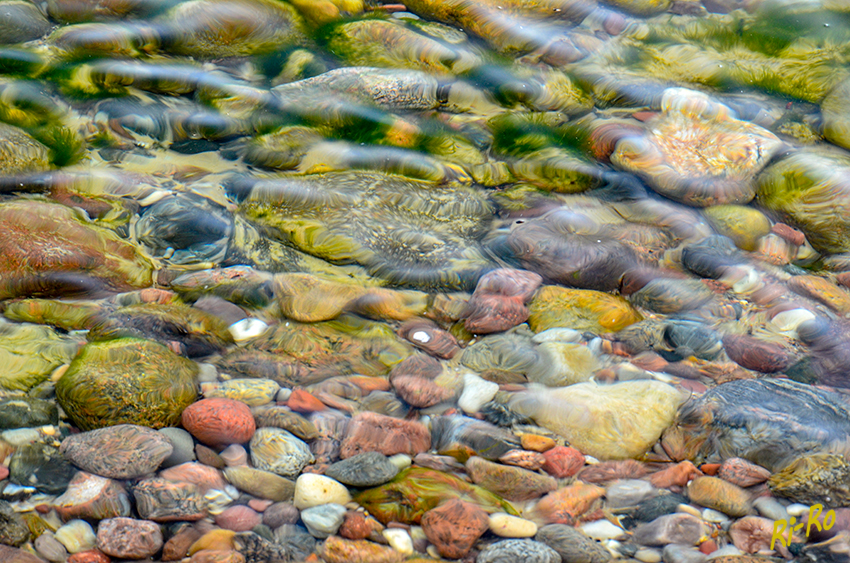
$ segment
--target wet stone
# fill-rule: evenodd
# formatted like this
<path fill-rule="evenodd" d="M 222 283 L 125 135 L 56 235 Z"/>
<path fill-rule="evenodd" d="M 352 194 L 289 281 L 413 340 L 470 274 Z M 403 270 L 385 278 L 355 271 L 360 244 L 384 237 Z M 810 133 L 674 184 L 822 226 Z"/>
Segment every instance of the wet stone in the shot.
<path fill-rule="evenodd" d="M 34 487 L 40 491 L 52 494 L 58 494 L 65 490 L 75 473 L 75 469 L 63 456 L 61 449 L 45 444 L 35 443 L 18 448 L 12 457 L 9 466 L 9 475 L 12 482 L 19 485 Z"/>
<path fill-rule="evenodd" d="M 371 487 L 383 484 L 395 477 L 398 472 L 398 468 L 390 462 L 386 456 L 376 452 L 364 452 L 331 465 L 325 470 L 324 474 L 346 485 L 361 488 Z"/>
<path fill-rule="evenodd" d="M 133 494 L 136 504 L 136 510 L 141 518 L 158 522 L 187 521 L 199 520 L 207 515 L 203 498 L 197 486 L 191 483 L 167 481 L 161 478 L 156 477 L 141 480 L 133 486 Z"/>
<path fill-rule="evenodd" d="M 197 439 L 204 444 L 215 447 L 222 447 L 232 444 L 241 444 L 250 440 L 256 429 L 254 418 L 249 407 L 243 402 L 225 398 L 206 398 L 192 404 L 182 412 L 181 419 L 183 426 Z"/>
<path fill-rule="evenodd" d="M 94 529 L 86 520 L 75 519 L 68 522 L 56 530 L 54 537 L 64 545 L 68 552 L 74 554 L 84 552 L 95 549 L 97 540 Z"/>
<path fill-rule="evenodd" d="M 421 523 L 423 531 L 430 542 L 435 545 L 440 555 L 453 559 L 462 558 L 470 551 L 473 545 L 489 526 L 488 518 L 485 512 L 475 505 L 457 499 L 453 499 L 425 513 L 422 518 Z"/>
<path fill-rule="evenodd" d="M 235 532 L 247 532 L 262 523 L 262 515 L 245 505 L 234 505 L 227 508 L 219 514 L 215 516 L 215 521 L 217 525 L 226 530 L 231 530 Z"/>
<path fill-rule="evenodd" d="M 618 480 L 611 483 L 606 487 L 606 497 L 607 505 L 611 508 L 620 508 L 637 506 L 641 502 L 648 498 L 658 493 L 655 487 L 647 481 L 630 479 L 631 480 Z"/>
<path fill-rule="evenodd" d="M 301 518 L 309 533 L 316 538 L 323 539 L 336 534 L 343 522 L 347 510 L 344 506 L 333 503 L 325 504 L 305 509 L 301 513 Z"/>
<path fill-rule="evenodd" d="M 172 454 L 162 461 L 161 466 L 165 468 L 175 466 L 184 463 L 194 461 L 196 457 L 194 450 L 194 442 L 191 435 L 183 429 L 177 428 L 164 428 L 159 430 L 169 441 L 172 445 L 173 449 Z"/>
<path fill-rule="evenodd" d="M 430 433 L 422 424 L 414 421 L 404 421 L 373 413 L 362 413 L 353 417 L 348 425 L 345 437 L 340 446 L 340 456 L 344 459 L 365 451 L 376 451 L 388 456 L 403 453 L 413 456 L 429 449 L 431 442 Z"/>
<path fill-rule="evenodd" d="M 488 461 L 478 456 L 470 457 L 466 464 L 466 469 L 473 482 L 511 501 L 525 501 L 541 496 L 557 488 L 557 482 L 554 478 L 546 476 L 518 467 L 514 467 Z"/>
<path fill-rule="evenodd" d="M 527 540 L 505 540 L 489 545 L 480 552 L 476 560 L 479 563 L 509 563 L 519 561 L 530 563 L 559 563 L 560 555 L 554 550 L 543 543 Z"/>
<path fill-rule="evenodd" d="M 571 526 L 560 524 L 550 524 L 540 528 L 534 539 L 550 547 L 560 555 L 563 563 L 604 563 L 611 560 L 612 556 L 601 544 L 591 539 Z"/>
<path fill-rule="evenodd" d="M 259 498 L 280 502 L 292 499 L 295 489 L 295 484 L 290 480 L 271 472 L 249 467 L 239 466 L 241 467 L 229 467 L 224 469 L 225 478 L 239 489 Z"/>
<path fill-rule="evenodd" d="M 301 440 L 285 430 L 274 428 L 260 428 L 254 433 L 250 443 L 251 461 L 256 468 L 275 473 L 285 477 L 296 477 L 306 465 L 314 461 L 313 455 L 306 444 Z"/>
<path fill-rule="evenodd" d="M 50 401 L 21 397 L 0 400 L 0 430 L 19 428 L 35 427 L 58 424 L 58 411 L 55 403 Z"/>
<path fill-rule="evenodd" d="M 696 545 L 704 534 L 703 524 L 700 519 L 688 514 L 669 514 L 640 525 L 633 530 L 633 538 L 636 543 L 647 546 L 662 546 L 673 543 L 691 545 Z"/>
<path fill-rule="evenodd" d="M 19 546 L 27 542 L 30 537 L 30 533 L 23 519 L 17 514 L 9 503 L 5 501 L 0 501 L 0 544 L 11 546 Z"/>
<path fill-rule="evenodd" d="M 130 516 L 131 509 L 130 498 L 125 488 L 120 482 L 81 471 L 73 477 L 64 493 L 55 499 L 53 505 L 58 514 L 66 521 L 78 518 L 96 520 L 108 518 Z"/>
<path fill-rule="evenodd" d="M 297 478 L 293 502 L 294 506 L 300 510 L 329 503 L 344 505 L 351 501 L 351 496 L 345 486 L 331 478 L 321 475 L 304 473 Z"/>
<path fill-rule="evenodd" d="M 0 544 L 0 558 L 6 563 L 44 563 L 43 559 L 28 552 L 21 549 Z"/>
<path fill-rule="evenodd" d="M 114 518 L 101 521 L 97 528 L 97 547 L 106 554 L 112 557 L 130 559 L 142 559 L 156 554 L 163 547 L 163 540 L 159 525 L 149 521 L 129 518 Z"/>
<path fill-rule="evenodd" d="M 404 555 L 392 548 L 364 540 L 349 540 L 332 535 L 319 546 L 318 553 L 321 558 L 328 563 L 399 563 L 404 559 Z"/>
<path fill-rule="evenodd" d="M 738 486 L 715 477 L 706 476 L 695 479 L 689 484 L 687 492 L 691 501 L 706 507 L 715 509 L 730 516 L 743 516 L 750 512 L 751 506 L 749 494 Z"/>
<path fill-rule="evenodd" d="M 166 437 L 155 431 L 141 426 L 122 424 L 69 436 L 62 443 L 60 450 L 67 459 L 85 471 L 105 477 L 117 479 L 129 479 L 142 476 L 155 470 L 161 465 L 162 461 L 172 454 L 174 448 Z"/>
<path fill-rule="evenodd" d="M 266 406 L 255 407 L 251 410 L 254 416 L 257 427 L 274 427 L 281 428 L 290 432 L 303 440 L 308 441 L 318 437 L 318 430 L 307 418 L 284 407 L 268 405 Z"/>
<path fill-rule="evenodd" d="M 662 556 L 664 563 L 703 563 L 708 557 L 695 548 L 684 545 L 672 544 L 664 547 L 662 552 Z"/>
<path fill-rule="evenodd" d="M 38 554 L 51 562 L 61 563 L 65 561 L 69 554 L 63 545 L 57 541 L 51 532 L 45 532 L 38 537 L 34 542 L 34 546 Z"/>

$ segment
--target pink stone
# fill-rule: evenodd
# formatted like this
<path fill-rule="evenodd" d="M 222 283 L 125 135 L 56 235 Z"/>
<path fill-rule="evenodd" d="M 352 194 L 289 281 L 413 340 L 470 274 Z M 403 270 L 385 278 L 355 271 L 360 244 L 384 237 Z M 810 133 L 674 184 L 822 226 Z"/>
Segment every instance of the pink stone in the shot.
<path fill-rule="evenodd" d="M 211 489 L 221 490 L 225 488 L 227 484 L 223 477 L 222 472 L 212 467 L 196 462 L 188 462 L 164 470 L 159 473 L 160 477 L 170 481 L 192 483 L 198 487 L 202 494 Z"/>
<path fill-rule="evenodd" d="M 376 451 L 388 456 L 402 453 L 412 456 L 427 451 L 431 445 L 431 438 L 429 430 L 420 422 L 402 420 L 371 412 L 366 412 L 354 416 L 349 423 L 344 437 L 340 446 L 340 457 L 345 459 L 360 453 L 370 451 Z"/>
<path fill-rule="evenodd" d="M 6 479 L 9 475 L 10 472 L 8 468 L 4 465 L 0 464 L 0 480 Z"/>
<path fill-rule="evenodd" d="M 274 501 L 266 499 L 252 499 L 248 501 L 248 506 L 254 510 L 261 513 L 265 511 L 268 507 L 275 503 Z"/>
<path fill-rule="evenodd" d="M 430 542 L 434 544 L 441 556 L 453 559 L 458 559 L 467 555 L 474 544 L 488 528 L 488 518 L 486 513 L 480 508 L 473 504 L 456 499 L 452 499 L 425 513 L 421 520 L 422 529 Z"/>
<path fill-rule="evenodd" d="M 224 398 L 207 398 L 192 404 L 183 411 L 182 422 L 183 427 L 202 443 L 214 447 L 222 447 L 232 444 L 240 444 L 248 442 L 254 434 L 256 427 L 254 418 L 249 407 L 240 401 Z"/>
<path fill-rule="evenodd" d="M 163 546 L 163 539 L 159 525 L 153 522 L 128 518 L 113 518 L 100 521 L 97 528 L 97 547 L 107 555 L 118 558 L 131 559 L 141 559 L 152 556 L 158 552 Z"/>
<path fill-rule="evenodd" d="M 565 478 L 574 476 L 585 464 L 585 458 L 583 454 L 575 448 L 564 446 L 557 446 L 548 450 L 542 454 L 545 459 L 543 466 L 544 471 L 557 478 Z"/>
<path fill-rule="evenodd" d="M 258 525 L 262 523 L 262 517 L 259 513 L 247 506 L 243 505 L 235 505 L 229 507 L 214 518 L 217 525 L 225 529 L 237 532 L 244 532 L 249 531 Z"/>
<path fill-rule="evenodd" d="M 54 507 L 59 515 L 66 521 L 76 518 L 96 520 L 130 515 L 131 509 L 129 495 L 120 482 L 81 471 L 74 475 L 65 492 L 54 500 Z"/>

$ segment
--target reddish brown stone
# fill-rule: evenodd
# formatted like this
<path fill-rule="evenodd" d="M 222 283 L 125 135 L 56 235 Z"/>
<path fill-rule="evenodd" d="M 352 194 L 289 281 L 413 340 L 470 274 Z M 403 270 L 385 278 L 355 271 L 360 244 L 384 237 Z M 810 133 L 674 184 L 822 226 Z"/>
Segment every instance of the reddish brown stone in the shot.
<path fill-rule="evenodd" d="M 163 434 L 149 428 L 130 424 L 121 424 L 68 436 L 61 442 L 60 451 L 71 463 L 87 472 L 113 479 L 132 479 L 154 471 L 173 452 L 173 446 Z"/>
<path fill-rule="evenodd" d="M 111 559 L 101 551 L 97 549 L 83 551 L 70 555 L 67 560 L 67 563 L 110 563 Z"/>
<path fill-rule="evenodd" d="M 542 283 L 542 277 L 536 273 L 524 270 L 505 268 L 501 268 L 487 273 L 479 279 L 473 294 L 473 298 L 484 295 L 489 295 L 519 298 L 521 302 L 528 303 Z"/>
<path fill-rule="evenodd" d="M 128 493 L 119 482 L 81 471 L 73 477 L 64 493 L 55 499 L 53 506 L 62 519 L 66 521 L 77 518 L 95 520 L 130 515 L 130 501 Z"/>
<path fill-rule="evenodd" d="M 788 242 L 796 246 L 802 246 L 805 242 L 805 236 L 803 232 L 784 223 L 776 223 L 771 228 L 771 232 L 779 236 Z"/>
<path fill-rule="evenodd" d="M 577 482 L 571 485 L 561 488 L 543 497 L 536 506 L 537 514 L 547 523 L 558 523 L 570 525 L 574 525 L 582 515 L 596 507 L 605 493 L 605 489 L 599 486 Z"/>
<path fill-rule="evenodd" d="M 300 413 L 308 413 L 317 412 L 325 410 L 327 406 L 313 395 L 304 389 L 296 388 L 292 392 L 286 404 L 291 410 Z"/>
<path fill-rule="evenodd" d="M 554 478 L 521 468 L 490 462 L 479 456 L 472 456 L 466 463 L 466 470 L 473 482 L 485 489 L 512 501 L 526 501 L 540 496 L 557 488 L 557 482 Z"/>
<path fill-rule="evenodd" d="M 398 364 L 394 366 L 390 374 L 390 382 L 396 377 L 402 375 L 416 375 L 426 377 L 432 380 L 442 373 L 443 369 L 442 365 L 439 360 L 431 356 L 421 353 L 415 353 Z"/>
<path fill-rule="evenodd" d="M 684 487 L 688 482 L 694 478 L 702 475 L 702 472 L 694 466 L 691 462 L 686 460 L 666 468 L 651 475 L 647 478 L 652 485 L 657 488 L 668 488 L 673 486 Z"/>
<path fill-rule="evenodd" d="M 723 346 L 729 358 L 744 368 L 765 373 L 771 373 L 784 370 L 791 363 L 791 358 L 781 346 L 765 342 L 746 335 L 727 335 L 723 337 Z"/>
<path fill-rule="evenodd" d="M 215 523 L 224 529 L 239 532 L 244 532 L 249 531 L 258 525 L 262 523 L 262 515 L 245 505 L 234 505 L 229 507 L 215 517 Z"/>
<path fill-rule="evenodd" d="M 212 449 L 202 444 L 196 444 L 195 449 L 196 456 L 199 462 L 205 465 L 218 469 L 224 469 L 226 465 L 225 461 Z"/>
<path fill-rule="evenodd" d="M 195 402 L 184 410 L 182 414 L 182 425 L 197 439 L 208 446 L 217 447 L 224 447 L 231 444 L 240 444 L 248 442 L 253 435 L 256 429 L 254 418 L 249 407 L 240 401 L 224 398 L 208 398 Z"/>
<path fill-rule="evenodd" d="M 521 434 L 521 444 L 523 449 L 543 453 L 556 447 L 556 442 L 551 438 L 534 434 Z"/>
<path fill-rule="evenodd" d="M 158 552 L 163 546 L 163 540 L 159 525 L 149 521 L 126 518 L 113 518 L 100 521 L 97 528 L 97 547 L 106 554 L 112 557 L 130 559 L 141 559 L 152 556 Z"/>
<path fill-rule="evenodd" d="M 551 475 L 557 478 L 565 478 L 574 476 L 585 466 L 585 458 L 583 454 L 575 448 L 563 446 L 557 446 L 542 453 L 545 459 L 542 469 Z"/>
<path fill-rule="evenodd" d="M 214 468 L 195 462 L 188 462 L 167 469 L 159 472 L 159 477 L 170 481 L 192 483 L 198 487 L 202 494 L 211 489 L 223 490 L 227 483 L 223 477 L 222 472 Z"/>
<path fill-rule="evenodd" d="M 723 461 L 718 471 L 717 476 L 740 487 L 748 487 L 762 483 L 768 480 L 771 475 L 770 471 L 763 467 L 759 466 L 741 458 L 730 458 Z"/>
<path fill-rule="evenodd" d="M 359 540 L 366 539 L 373 531 L 374 526 L 369 521 L 364 512 L 348 510 L 344 517 L 343 523 L 337 532 L 341 537 L 354 540 Z"/>
<path fill-rule="evenodd" d="M 192 526 L 186 526 L 166 542 L 163 548 L 162 561 L 178 561 L 187 556 L 190 546 L 200 538 L 202 534 Z"/>
<path fill-rule="evenodd" d="M 398 396 L 411 405 L 418 408 L 426 408 L 448 400 L 455 395 L 454 391 L 438 385 L 431 380 L 425 377 L 416 375 L 401 375 L 392 378 L 392 384 Z"/>
<path fill-rule="evenodd" d="M 245 556 L 238 552 L 233 550 L 202 550 L 192 555 L 190 559 L 190 563 L 245 563 Z"/>
<path fill-rule="evenodd" d="M 401 420 L 371 412 L 364 412 L 353 417 L 349 423 L 345 435 L 340 446 L 340 457 L 344 459 L 366 451 L 376 451 L 388 456 L 402 453 L 412 456 L 428 450 L 431 444 L 430 431 L 421 422 Z"/>
<path fill-rule="evenodd" d="M 575 476 L 583 482 L 599 484 L 619 479 L 638 479 L 647 475 L 649 471 L 645 464 L 634 460 L 624 460 L 622 461 L 608 461 L 593 465 L 586 466 Z"/>
<path fill-rule="evenodd" d="M 512 465 L 533 471 L 541 469 L 546 460 L 542 453 L 531 451 L 518 449 L 514 449 L 507 452 L 503 455 L 499 457 L 499 462 L 508 465 Z"/>
<path fill-rule="evenodd" d="M 403 323 L 398 330 L 398 334 L 415 346 L 432 355 L 444 359 L 451 359 L 460 349 L 454 335 L 442 329 L 432 321 L 426 319 L 418 318 Z"/>
<path fill-rule="evenodd" d="M 488 528 L 488 516 L 482 509 L 470 503 L 456 499 L 452 499 L 425 513 L 421 520 L 422 529 L 430 542 L 434 544 L 441 556 L 453 559 L 458 559 L 467 555 L 474 544 Z"/>
<path fill-rule="evenodd" d="M 9 475 L 9 468 L 4 465 L 0 464 L 0 480 L 6 479 Z"/>
<path fill-rule="evenodd" d="M 133 488 L 133 494 L 139 516 L 147 520 L 158 522 L 191 521 L 200 520 L 206 516 L 205 501 L 197 486 L 191 483 L 170 481 L 159 477 L 153 477 L 138 482 Z"/>
<path fill-rule="evenodd" d="M 517 297 L 509 297 L 490 295 L 484 295 L 471 299 L 466 312 L 465 327 L 472 334 L 486 334 L 508 330 L 528 320 L 530 313 L 526 305 Z"/>
<path fill-rule="evenodd" d="M 1 544 L 0 545 L 0 560 L 4 563 L 45 563 L 45 561 L 39 557 L 35 556 L 24 550 Z"/>

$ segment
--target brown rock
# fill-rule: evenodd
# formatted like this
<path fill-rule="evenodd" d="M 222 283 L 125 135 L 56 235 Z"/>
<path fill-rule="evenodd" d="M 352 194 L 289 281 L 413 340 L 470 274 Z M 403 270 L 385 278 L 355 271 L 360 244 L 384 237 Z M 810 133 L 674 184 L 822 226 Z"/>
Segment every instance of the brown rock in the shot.
<path fill-rule="evenodd" d="M 401 420 L 371 412 L 366 412 L 354 416 L 348 424 L 345 436 L 340 446 L 340 457 L 344 459 L 366 451 L 376 451 L 388 456 L 402 453 L 412 456 L 428 450 L 431 444 L 430 431 L 422 424 L 415 421 Z"/>
<path fill-rule="evenodd" d="M 530 313 L 528 308 L 519 297 L 511 297 L 488 295 L 471 298 L 468 306 L 464 323 L 466 330 L 473 334 L 486 334 L 508 330 L 528 320 Z"/>
<path fill-rule="evenodd" d="M 326 409 L 327 407 L 323 402 L 304 389 L 296 388 L 292 392 L 286 404 L 291 410 L 300 413 L 307 413 L 318 412 Z"/>
<path fill-rule="evenodd" d="M 478 456 L 472 456 L 466 463 L 467 472 L 474 483 L 511 501 L 523 501 L 533 499 L 556 489 L 558 484 L 554 478 L 521 468 L 495 463 Z"/>
<path fill-rule="evenodd" d="M 136 503 L 137 512 L 141 518 L 158 522 L 189 521 L 196 521 L 206 516 L 205 501 L 197 486 L 188 482 L 177 482 L 158 477 L 141 480 L 133 488 L 133 493 Z"/>
<path fill-rule="evenodd" d="M 225 469 L 226 464 L 219 454 L 210 448 L 201 444 L 196 444 L 195 451 L 196 456 L 199 462 L 205 465 L 218 469 Z"/>
<path fill-rule="evenodd" d="M 548 494 L 541 499 L 536 506 L 537 514 L 547 523 L 556 523 L 574 525 L 581 516 L 601 503 L 601 499 L 605 493 L 605 489 L 595 485 L 583 483 L 579 481 Z"/>
<path fill-rule="evenodd" d="M 546 461 L 545 457 L 541 453 L 532 451 L 518 449 L 514 449 L 507 452 L 499 457 L 499 462 L 507 465 L 511 465 L 534 471 L 540 470 Z"/>
<path fill-rule="evenodd" d="M 702 472 L 694 466 L 691 462 L 686 460 L 654 473 L 647 478 L 652 485 L 657 488 L 668 488 L 673 486 L 684 487 L 691 480 L 702 475 Z"/>
<path fill-rule="evenodd" d="M 349 510 L 344 516 L 343 522 L 337 533 L 340 536 L 347 539 L 358 540 L 366 539 L 371 533 L 373 528 L 368 521 L 367 516 L 362 512 Z"/>
<path fill-rule="evenodd" d="M 53 506 L 62 519 L 66 521 L 77 518 L 93 520 L 99 520 L 121 516 L 126 517 L 131 513 L 130 499 L 126 490 L 119 482 L 81 471 L 73 477 L 64 493 L 55 499 Z"/>
<path fill-rule="evenodd" d="M 784 348 L 776 344 L 768 343 L 746 335 L 725 335 L 722 340 L 725 350 L 730 359 L 745 368 L 765 373 L 771 373 L 784 370 L 791 363 L 791 358 Z"/>
<path fill-rule="evenodd" d="M 458 559 L 467 555 L 474 544 L 488 528 L 489 517 L 482 509 L 470 503 L 457 499 L 452 499 L 425 513 L 421 520 L 421 526 L 428 539 L 437 549 L 442 556 L 454 559 Z"/>
<path fill-rule="evenodd" d="M 72 435 L 64 439 L 60 447 L 60 452 L 72 463 L 85 471 L 104 477 L 115 479 L 130 479 L 142 476 L 155 470 L 173 452 L 173 446 L 163 434 L 149 428 L 128 424 L 121 424 Z"/>
<path fill-rule="evenodd" d="M 397 395 L 412 406 L 419 408 L 426 408 L 448 400 L 453 397 L 455 393 L 453 390 L 440 386 L 430 379 L 419 375 L 401 375 L 393 378 L 392 383 Z"/>
<path fill-rule="evenodd" d="M 546 436 L 542 436 L 535 434 L 521 434 L 521 445 L 523 449 L 539 452 L 543 453 L 556 447 L 556 443 L 553 439 Z"/>
<path fill-rule="evenodd" d="M 294 482 L 274 473 L 249 467 L 232 467 L 225 469 L 224 474 L 228 481 L 241 490 L 262 499 L 267 499 L 278 502 L 292 500 L 295 488 Z"/>
<path fill-rule="evenodd" d="M 238 552 L 233 550 L 202 550 L 192 555 L 190 559 L 190 563 L 245 563 L 245 556 Z"/>
<path fill-rule="evenodd" d="M 224 529 L 239 532 L 244 532 L 249 531 L 258 525 L 262 523 L 262 515 L 245 505 L 234 505 L 229 507 L 215 517 L 215 521 L 217 525 Z"/>
<path fill-rule="evenodd" d="M 576 476 L 579 480 L 589 483 L 600 484 L 619 479 L 638 479 L 644 477 L 650 472 L 647 466 L 640 462 L 633 460 L 625 460 L 621 461 L 608 461 L 582 468 Z"/>
<path fill-rule="evenodd" d="M 574 476 L 585 466 L 585 458 L 583 454 L 575 448 L 563 446 L 558 446 L 548 450 L 543 453 L 545 460 L 542 469 L 551 475 L 557 478 L 565 478 Z"/>
<path fill-rule="evenodd" d="M 162 561 L 178 561 L 187 556 L 190 546 L 198 540 L 202 535 L 198 530 L 191 526 L 186 526 L 167 541 L 163 548 Z"/>
<path fill-rule="evenodd" d="M 159 472 L 159 477 L 170 481 L 191 483 L 197 486 L 201 494 L 205 494 L 208 490 L 213 489 L 222 490 L 227 484 L 222 475 L 222 472 L 216 469 L 197 462 L 188 462 L 164 470 Z"/>
<path fill-rule="evenodd" d="M 542 277 L 538 274 L 525 270 L 502 268 L 487 273 L 479 279 L 473 294 L 473 299 L 478 296 L 489 295 L 519 298 L 521 302 L 528 303 L 542 283 Z"/>
<path fill-rule="evenodd" d="M 689 485 L 687 491 L 691 502 L 720 511 L 730 516 L 738 517 L 747 515 L 751 511 L 750 495 L 740 487 L 717 477 L 704 476 L 694 479 Z"/>
<path fill-rule="evenodd" d="M 759 466 L 741 458 L 730 458 L 723 461 L 716 476 L 740 487 L 749 487 L 767 481 L 771 475 L 770 471 L 763 467 Z"/>
<path fill-rule="evenodd" d="M 390 547 L 381 545 L 367 540 L 349 540 L 335 536 L 331 536 L 320 545 L 317 549 L 318 556 L 327 563 L 399 563 L 404 559 L 404 555 Z"/>
<path fill-rule="evenodd" d="M 454 335 L 442 329 L 432 321 L 426 319 L 418 318 L 403 323 L 398 330 L 398 335 L 407 340 L 415 346 L 432 355 L 444 359 L 451 359 L 460 349 Z"/>
<path fill-rule="evenodd" d="M 20 549 L 5 545 L 0 544 L 0 560 L 4 563 L 45 563 L 45 560 Z"/>
<path fill-rule="evenodd" d="M 215 528 L 204 534 L 190 546 L 188 554 L 191 555 L 203 550 L 221 550 L 225 551 L 234 549 L 234 538 L 236 535 L 235 531 Z"/>
<path fill-rule="evenodd" d="M 217 447 L 223 447 L 232 444 L 240 444 L 248 442 L 253 435 L 256 429 L 254 418 L 248 405 L 236 400 L 224 398 L 208 398 L 195 402 L 184 410 L 182 414 L 182 425 L 197 439 L 208 446 Z"/>
<path fill-rule="evenodd" d="M 76 553 L 69 556 L 66 563 L 111 563 L 111 559 L 101 551 L 97 549 L 92 549 Z"/>
<path fill-rule="evenodd" d="M 746 516 L 734 522 L 729 529 L 729 535 L 734 545 L 744 553 L 754 554 L 760 551 L 768 551 L 772 548 L 770 545 L 774 527 L 774 521 L 766 518 L 751 516 Z"/>
<path fill-rule="evenodd" d="M 153 522 L 128 518 L 113 518 L 100 521 L 97 528 L 97 547 L 106 554 L 112 557 L 130 559 L 141 559 L 152 556 L 158 552 L 163 546 L 163 538 L 159 526 Z"/>

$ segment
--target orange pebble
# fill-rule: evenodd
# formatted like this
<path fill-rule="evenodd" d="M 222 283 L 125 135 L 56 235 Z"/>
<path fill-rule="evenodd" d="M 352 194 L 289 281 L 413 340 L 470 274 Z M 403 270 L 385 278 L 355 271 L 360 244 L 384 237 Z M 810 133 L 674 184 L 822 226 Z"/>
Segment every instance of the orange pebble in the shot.
<path fill-rule="evenodd" d="M 544 452 L 555 447 L 557 443 L 549 437 L 532 434 L 523 434 L 521 437 L 521 444 L 523 449 L 539 452 Z"/>
<path fill-rule="evenodd" d="M 721 465 L 722 464 L 712 463 L 710 464 L 705 464 L 701 465 L 699 469 L 706 475 L 715 476 L 719 470 Z"/>
<path fill-rule="evenodd" d="M 326 405 L 314 396 L 305 390 L 301 389 L 293 389 L 293 390 L 287 402 L 287 406 L 293 411 L 301 413 L 308 413 L 322 411 L 326 409 Z"/>

